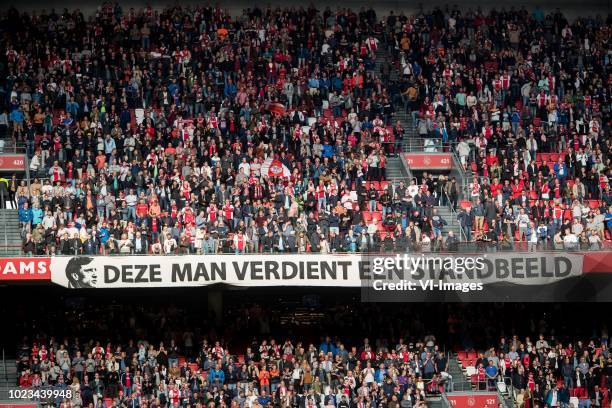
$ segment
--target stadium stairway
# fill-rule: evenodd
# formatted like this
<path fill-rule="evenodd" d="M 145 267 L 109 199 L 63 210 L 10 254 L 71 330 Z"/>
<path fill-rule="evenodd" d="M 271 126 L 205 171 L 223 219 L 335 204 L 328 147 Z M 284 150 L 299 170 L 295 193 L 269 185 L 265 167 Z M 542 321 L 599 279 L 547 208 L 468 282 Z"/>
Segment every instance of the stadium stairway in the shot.
<path fill-rule="evenodd" d="M 427 408 L 449 408 L 447 404 L 445 402 L 441 397 L 428 397 L 426 401 L 427 403 Z"/>
<path fill-rule="evenodd" d="M 468 392 L 476 389 L 476 385 L 472 383 L 472 382 L 466 371 L 463 367 L 456 354 L 453 354 L 449 361 L 449 365 L 448 370 L 453 379 L 453 391 L 458 392 Z M 507 389 L 503 392 L 498 392 L 498 396 L 504 408 L 516 408 L 517 406 L 512 399 Z"/>
<path fill-rule="evenodd" d="M 385 170 L 385 175 L 386 179 L 392 181 L 398 179 L 404 179 L 408 177 L 408 174 L 404 165 L 399 157 L 387 157 L 387 160 Z"/>
<path fill-rule="evenodd" d="M 442 217 L 448 224 L 442 229 L 444 237 L 446 237 L 447 233 L 452 230 L 455 236 L 459 239 L 461 238 L 460 231 L 460 225 L 456 215 L 453 214 L 448 206 L 436 206 L 437 214 Z"/>
<path fill-rule="evenodd" d="M 21 255 L 21 244 L 22 242 L 21 229 L 18 216 L 18 210 L 14 209 L 0 209 L 0 224 L 3 228 L 0 228 L 0 255 Z"/>
<path fill-rule="evenodd" d="M 415 124 L 413 123 L 411 114 L 406 112 L 401 108 L 395 112 L 395 121 L 400 120 L 401 124 L 405 131 L 405 136 L 404 140 L 411 138 L 418 138 L 418 133 L 416 129 Z"/>
<path fill-rule="evenodd" d="M 407 139 L 418 137 L 418 133 L 412 120 L 410 113 L 406 113 L 400 106 L 396 111 L 394 116 L 393 125 L 398 119 L 405 131 L 404 138 L 404 146 L 406 143 Z M 391 61 L 393 60 L 392 55 L 390 55 L 381 39 L 378 40 L 381 40 L 378 48 L 376 51 L 376 60 L 374 72 L 377 76 L 381 76 L 380 68 L 383 60 L 387 59 Z M 390 81 L 399 81 L 399 71 L 397 67 L 393 66 L 390 73 Z"/>
<path fill-rule="evenodd" d="M 0 361 L 0 400 L 8 400 L 8 390 L 15 387 L 17 383 L 17 370 L 16 361 L 12 358 L 6 358 L 4 364 Z"/>
<path fill-rule="evenodd" d="M 453 391 L 472 391 L 472 386 L 469 380 L 466 376 L 462 368 L 460 363 L 455 356 L 449 360 L 449 365 L 448 370 L 453 379 Z"/>

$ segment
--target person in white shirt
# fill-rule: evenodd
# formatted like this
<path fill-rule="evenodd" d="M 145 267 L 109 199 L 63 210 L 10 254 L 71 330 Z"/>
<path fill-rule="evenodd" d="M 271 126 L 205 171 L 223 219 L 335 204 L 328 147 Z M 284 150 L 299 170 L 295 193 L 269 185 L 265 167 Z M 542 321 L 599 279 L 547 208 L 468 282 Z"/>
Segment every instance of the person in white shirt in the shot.
<path fill-rule="evenodd" d="M 138 199 L 133 189 L 130 189 L 129 193 L 126 195 L 125 200 L 128 210 L 128 220 L 135 220 L 136 216 L 136 211 L 135 209 Z"/>
<path fill-rule="evenodd" d="M 516 223 L 519 229 L 519 240 L 521 240 L 529 238 L 527 235 L 527 230 L 530 222 L 529 217 L 525 212 L 525 210 L 521 208 L 520 210 L 520 214 L 518 215 L 516 219 Z"/>
<path fill-rule="evenodd" d="M 460 158 L 460 161 L 463 167 L 467 167 L 467 159 L 469 155 L 471 150 L 469 145 L 465 139 L 463 139 L 458 143 L 457 147 L 457 151 Z"/>
<path fill-rule="evenodd" d="M 576 248 L 578 244 L 578 237 L 574 234 L 572 232 L 568 232 L 563 238 L 564 246 L 564 248 L 569 250 L 573 249 L 577 249 Z"/>
<path fill-rule="evenodd" d="M 177 243 L 175 239 L 169 234 L 171 233 L 167 233 L 166 238 L 163 243 L 163 249 L 165 254 L 171 254 L 177 247 Z"/>

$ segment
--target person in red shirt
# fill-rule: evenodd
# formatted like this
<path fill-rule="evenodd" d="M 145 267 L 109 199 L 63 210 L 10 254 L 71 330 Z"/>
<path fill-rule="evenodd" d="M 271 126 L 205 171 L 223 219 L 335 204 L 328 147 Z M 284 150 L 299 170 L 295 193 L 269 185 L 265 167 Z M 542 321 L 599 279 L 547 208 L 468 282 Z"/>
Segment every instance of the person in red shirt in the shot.
<path fill-rule="evenodd" d="M 224 205 L 222 209 L 223 215 L 225 219 L 228 223 L 230 225 L 232 225 L 233 215 L 234 211 L 234 207 L 231 203 L 229 199 L 226 199 Z"/>
<path fill-rule="evenodd" d="M 486 389 L 486 375 L 484 366 L 482 362 L 478 366 L 477 370 L 478 390 L 482 390 Z"/>
<path fill-rule="evenodd" d="M 247 242 L 247 238 L 246 237 L 242 231 L 238 231 L 234 236 L 233 241 L 235 252 L 237 254 L 243 254 L 245 251 Z"/>
<path fill-rule="evenodd" d="M 492 182 L 490 185 L 491 193 L 492 197 L 496 197 L 498 193 L 498 192 L 502 190 L 502 185 L 497 178 L 493 178 Z"/>
<path fill-rule="evenodd" d="M 180 392 L 177 385 L 176 384 L 172 384 L 171 386 L 170 384 L 170 389 L 168 394 L 171 405 L 171 407 L 175 408 L 179 406 Z"/>
<path fill-rule="evenodd" d="M 184 224 L 189 225 L 195 222 L 195 215 L 192 209 L 192 208 L 188 206 L 184 208 L 182 216 Z"/>
<path fill-rule="evenodd" d="M 488 166 L 491 167 L 499 161 L 493 150 L 491 150 L 489 156 L 487 156 L 486 161 Z"/>
<path fill-rule="evenodd" d="M 143 225 L 145 228 L 147 225 L 147 218 L 149 211 L 149 207 L 144 199 L 141 199 L 137 205 L 136 206 L 136 224 L 139 226 Z"/>

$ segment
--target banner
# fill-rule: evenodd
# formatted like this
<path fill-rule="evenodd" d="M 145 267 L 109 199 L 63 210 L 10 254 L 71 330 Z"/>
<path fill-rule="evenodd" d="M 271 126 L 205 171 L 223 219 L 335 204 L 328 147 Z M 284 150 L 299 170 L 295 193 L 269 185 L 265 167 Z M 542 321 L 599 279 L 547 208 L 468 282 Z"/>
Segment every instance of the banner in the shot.
<path fill-rule="evenodd" d="M 51 279 L 53 283 L 70 288 L 192 287 L 219 284 L 247 287 L 298 286 L 311 287 L 362 287 L 386 283 L 401 282 L 421 285 L 425 282 L 431 282 L 431 289 L 442 283 L 450 288 L 474 284 L 505 283 L 524 286 L 551 284 L 583 273 L 583 258 L 582 254 L 552 253 L 495 253 L 477 255 L 447 254 L 357 255 L 290 254 L 276 255 L 197 255 L 175 256 L 51 257 Z"/>
<path fill-rule="evenodd" d="M 450 393 L 445 395 L 446 396 L 452 408 L 498 408 L 498 399 L 497 394 L 493 393 L 474 393 L 466 395 L 464 394 L 454 394 Z"/>
<path fill-rule="evenodd" d="M 0 154 L 0 171 L 25 171 L 25 155 L 21 154 Z"/>
<path fill-rule="evenodd" d="M 438 170 L 448 170 L 452 169 L 452 165 L 453 163 L 451 153 L 407 153 L 404 155 L 407 165 L 413 170 L 429 170 L 433 169 Z"/>
<path fill-rule="evenodd" d="M 31 281 L 50 280 L 51 278 L 50 266 L 51 262 L 51 258 L 0 258 L 0 281 Z"/>

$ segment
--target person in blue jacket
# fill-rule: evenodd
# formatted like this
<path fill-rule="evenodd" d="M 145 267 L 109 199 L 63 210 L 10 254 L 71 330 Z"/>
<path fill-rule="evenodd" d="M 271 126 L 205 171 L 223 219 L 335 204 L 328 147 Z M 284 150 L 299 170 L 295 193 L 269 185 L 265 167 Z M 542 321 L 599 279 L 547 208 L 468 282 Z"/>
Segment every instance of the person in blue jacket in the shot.
<path fill-rule="evenodd" d="M 34 227 L 41 223 L 44 216 L 44 212 L 43 211 L 40 207 L 39 205 L 35 204 L 31 210 L 32 214 L 32 224 Z"/>
<path fill-rule="evenodd" d="M 329 336 L 326 336 L 326 337 L 319 347 L 319 350 L 325 354 L 327 354 L 330 352 L 335 356 L 337 352 L 337 348 L 333 342 L 331 340 Z"/>
<path fill-rule="evenodd" d="M 106 223 L 105 221 L 103 225 L 99 230 L 99 239 L 102 245 L 105 245 L 108 240 L 110 237 L 110 232 Z"/>
<path fill-rule="evenodd" d="M 546 397 L 546 401 L 547 406 L 553 408 L 553 407 L 564 408 L 569 406 L 569 394 L 563 383 L 559 383 L 547 393 Z"/>
<path fill-rule="evenodd" d="M 29 203 L 25 202 L 23 206 L 19 209 L 18 214 L 21 225 L 23 229 L 29 228 L 32 221 L 32 217 L 33 217 L 31 208 L 29 207 Z"/>
<path fill-rule="evenodd" d="M 225 374 L 220 365 L 218 364 L 217 364 L 214 369 L 211 369 L 208 376 L 209 383 L 213 385 L 223 385 L 225 380 Z"/>

